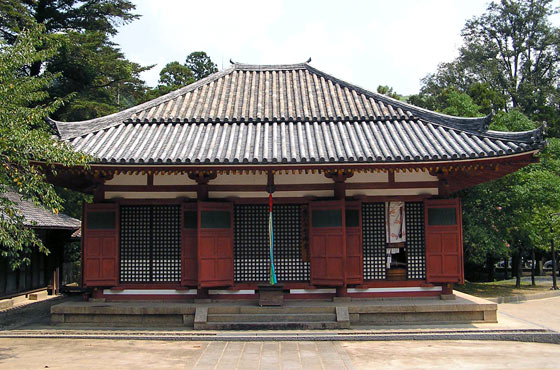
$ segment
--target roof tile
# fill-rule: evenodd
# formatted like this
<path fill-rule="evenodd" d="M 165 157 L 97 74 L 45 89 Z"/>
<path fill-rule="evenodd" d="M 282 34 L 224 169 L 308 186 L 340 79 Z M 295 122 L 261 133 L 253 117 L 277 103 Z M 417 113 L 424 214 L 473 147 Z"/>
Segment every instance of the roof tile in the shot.
<path fill-rule="evenodd" d="M 453 117 L 425 110 L 385 96 L 364 90 L 319 71 L 306 64 L 262 66 L 236 64 L 231 68 L 217 73 L 195 83 L 143 104 L 112 115 L 82 122 L 55 122 L 61 139 L 68 141 L 77 149 L 98 158 L 101 163 L 216 163 L 383 162 L 441 160 L 484 157 L 517 153 L 541 148 L 544 144 L 542 129 L 521 133 L 505 133 L 487 130 L 489 117 L 473 118 Z"/>

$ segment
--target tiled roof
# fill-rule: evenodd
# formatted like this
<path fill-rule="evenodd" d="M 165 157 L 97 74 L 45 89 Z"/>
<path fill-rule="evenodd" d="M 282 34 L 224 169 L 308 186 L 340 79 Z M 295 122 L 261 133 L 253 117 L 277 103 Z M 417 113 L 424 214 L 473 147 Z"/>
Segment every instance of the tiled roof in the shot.
<path fill-rule="evenodd" d="M 37 206 L 30 201 L 22 199 L 20 195 L 13 191 L 8 191 L 0 195 L 15 203 L 15 207 L 19 210 L 25 219 L 24 224 L 27 226 L 35 228 L 43 228 L 62 229 L 75 230 L 79 228 L 81 224 L 80 220 L 71 217 L 61 213 L 55 214 L 43 207 Z"/>
<path fill-rule="evenodd" d="M 441 160 L 498 156 L 524 152 L 540 148 L 544 143 L 541 129 L 520 133 L 493 132 L 487 129 L 490 117 L 474 118 L 459 118 L 428 111 L 382 95 L 368 91 L 332 77 L 305 64 L 258 66 L 239 64 L 161 97 L 113 115 L 82 122 L 54 122 L 62 139 L 68 141 L 76 149 L 96 157 L 102 163 L 219 163 L 388 162 Z"/>

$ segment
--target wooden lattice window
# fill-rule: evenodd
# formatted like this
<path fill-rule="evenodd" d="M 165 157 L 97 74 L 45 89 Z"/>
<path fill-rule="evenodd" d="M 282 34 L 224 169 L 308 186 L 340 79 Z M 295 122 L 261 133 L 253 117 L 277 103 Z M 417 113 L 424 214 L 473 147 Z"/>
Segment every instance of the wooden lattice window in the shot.
<path fill-rule="evenodd" d="M 407 271 L 407 279 L 425 279 L 425 246 L 424 211 L 424 206 L 423 202 L 407 202 L 405 205 L 405 214 L 407 238 L 406 243 Z"/>
<path fill-rule="evenodd" d="M 132 283 L 179 282 L 181 277 L 181 247 L 180 236 L 181 222 L 180 205 L 143 205 L 141 206 L 121 206 L 120 231 L 120 283 Z"/>
<path fill-rule="evenodd" d="M 236 205 L 234 212 L 234 282 L 261 282 L 268 281 L 270 267 L 268 222 L 269 210 L 267 205 Z M 303 260 L 302 255 L 302 213 L 300 205 L 274 205 L 273 212 L 274 234 L 274 259 L 278 282 L 295 281 L 309 281 L 309 262 Z"/>
<path fill-rule="evenodd" d="M 370 280 L 385 279 L 386 275 L 386 233 L 385 210 L 385 204 L 381 202 L 375 203 L 362 203 L 362 223 L 363 245 L 363 274 L 364 280 Z"/>
<path fill-rule="evenodd" d="M 250 282 L 267 281 L 269 274 L 268 206 L 264 205 L 236 205 L 234 209 L 234 282 Z"/>

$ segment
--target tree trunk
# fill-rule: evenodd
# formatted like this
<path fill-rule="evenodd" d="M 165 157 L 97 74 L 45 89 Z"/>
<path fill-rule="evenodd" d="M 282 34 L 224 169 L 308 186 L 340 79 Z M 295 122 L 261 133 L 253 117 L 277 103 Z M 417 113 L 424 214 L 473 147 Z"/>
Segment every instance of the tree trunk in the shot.
<path fill-rule="evenodd" d="M 543 263 L 544 256 L 543 258 L 542 254 L 538 254 L 540 255 L 537 258 L 537 262 L 535 268 L 535 274 L 536 276 L 540 276 L 544 275 L 543 270 Z"/>
<path fill-rule="evenodd" d="M 489 254 L 487 257 L 487 266 L 488 274 L 487 281 L 492 282 L 495 280 L 495 268 L 494 264 L 495 262 L 493 256 Z"/>
<path fill-rule="evenodd" d="M 535 251 L 533 247 L 531 250 L 531 284 L 532 286 L 536 286 L 535 278 L 536 260 L 535 255 Z"/>
<path fill-rule="evenodd" d="M 521 284 L 521 278 L 523 269 L 522 268 L 522 259 L 521 254 L 520 252 L 517 256 L 516 267 L 516 283 L 515 287 L 518 288 L 520 288 Z"/>

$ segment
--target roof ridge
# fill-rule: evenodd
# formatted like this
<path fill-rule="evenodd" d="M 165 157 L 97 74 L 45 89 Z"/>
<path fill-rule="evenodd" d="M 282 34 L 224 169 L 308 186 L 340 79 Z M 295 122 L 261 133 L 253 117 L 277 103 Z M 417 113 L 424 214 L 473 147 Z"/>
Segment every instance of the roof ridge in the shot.
<path fill-rule="evenodd" d="M 233 65 L 234 70 L 253 71 L 280 70 L 294 70 L 305 69 L 308 64 L 306 62 L 293 64 L 276 64 L 264 65 L 248 64 L 235 62 L 231 64 Z"/>

